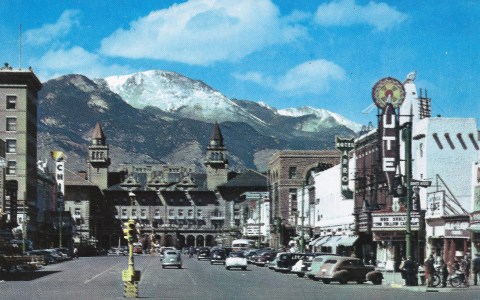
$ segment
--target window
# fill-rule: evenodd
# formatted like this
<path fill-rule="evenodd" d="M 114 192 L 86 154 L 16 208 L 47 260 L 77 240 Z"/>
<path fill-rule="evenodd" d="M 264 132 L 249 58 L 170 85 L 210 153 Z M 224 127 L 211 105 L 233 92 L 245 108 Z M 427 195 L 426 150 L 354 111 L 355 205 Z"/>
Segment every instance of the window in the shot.
<path fill-rule="evenodd" d="M 294 179 L 297 177 L 296 170 L 297 172 L 297 168 L 294 166 L 290 166 L 292 167 L 289 167 L 289 179 Z"/>
<path fill-rule="evenodd" d="M 6 109 L 16 109 L 17 96 L 15 95 L 8 95 L 6 98 Z"/>
<path fill-rule="evenodd" d="M 16 175 L 16 161 L 8 161 L 7 164 L 7 171 L 6 169 L 7 175 Z"/>
<path fill-rule="evenodd" d="M 169 216 L 174 216 L 174 209 L 169 209 Z"/>
<path fill-rule="evenodd" d="M 178 212 L 178 216 L 179 218 L 183 218 L 183 209 L 179 209 Z"/>
<path fill-rule="evenodd" d="M 79 208 L 75 208 L 74 216 L 80 217 L 81 215 L 81 209 Z"/>
<path fill-rule="evenodd" d="M 193 217 L 193 211 L 194 210 L 190 209 L 188 211 L 188 217 Z"/>
<path fill-rule="evenodd" d="M 16 140 L 11 139 L 7 139 L 6 142 L 6 153 L 16 153 Z"/>
<path fill-rule="evenodd" d="M 126 218 L 127 216 L 127 209 L 123 208 L 125 209 L 122 209 L 122 218 Z"/>
<path fill-rule="evenodd" d="M 160 209 L 155 209 L 155 215 L 156 217 L 160 216 Z"/>
<path fill-rule="evenodd" d="M 137 210 L 136 209 L 132 209 L 132 218 L 136 218 L 137 214 Z"/>
<path fill-rule="evenodd" d="M 6 120 L 6 131 L 16 131 L 16 118 L 14 117 L 7 117 Z"/>
<path fill-rule="evenodd" d="M 146 209 L 141 209 L 141 217 L 146 217 Z"/>
<path fill-rule="evenodd" d="M 202 211 L 203 210 L 199 209 L 197 211 L 197 216 L 198 218 L 202 218 Z"/>

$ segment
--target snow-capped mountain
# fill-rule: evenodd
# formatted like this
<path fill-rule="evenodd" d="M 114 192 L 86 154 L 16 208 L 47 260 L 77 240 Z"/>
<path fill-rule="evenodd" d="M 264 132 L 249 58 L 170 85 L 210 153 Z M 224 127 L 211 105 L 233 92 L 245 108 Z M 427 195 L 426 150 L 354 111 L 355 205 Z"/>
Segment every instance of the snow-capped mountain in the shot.
<path fill-rule="evenodd" d="M 308 118 L 303 122 L 298 125 L 299 126 L 298 130 L 309 132 L 316 132 L 320 128 L 328 128 L 332 126 L 340 124 L 345 126 L 351 129 L 355 132 L 360 132 L 362 125 L 351 121 L 345 118 L 339 114 L 323 109 L 319 109 L 308 106 L 297 108 L 289 108 L 277 110 L 277 114 L 285 116 L 294 117 L 313 116 L 313 118 Z"/>
<path fill-rule="evenodd" d="M 256 118 L 237 105 L 228 98 L 201 81 L 191 79 L 174 72 L 153 70 L 126 75 L 114 76 L 104 78 L 107 85 L 111 90 L 119 95 L 129 104 L 136 108 L 141 109 L 147 106 L 151 106 L 156 107 L 164 111 L 181 115 L 182 117 L 209 122 L 220 122 L 231 121 L 251 123 L 263 123 L 260 119 Z"/>

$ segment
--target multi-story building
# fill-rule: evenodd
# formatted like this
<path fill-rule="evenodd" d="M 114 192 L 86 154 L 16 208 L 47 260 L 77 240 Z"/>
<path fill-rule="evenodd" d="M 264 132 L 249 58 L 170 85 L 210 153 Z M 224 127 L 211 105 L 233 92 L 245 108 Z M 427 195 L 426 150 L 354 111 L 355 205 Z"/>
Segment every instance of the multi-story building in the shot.
<path fill-rule="evenodd" d="M 36 222 L 37 218 L 36 204 L 37 198 L 37 95 L 42 86 L 39 80 L 31 69 L 15 69 L 6 64 L 0 70 L 0 139 L 4 140 L 6 145 L 6 169 L 5 180 L 12 182 L 16 182 L 15 186 L 17 187 L 16 194 L 17 201 L 16 206 L 18 207 L 20 218 L 29 220 L 27 230 L 32 236 L 36 236 L 37 232 Z M 6 201 L 6 212 L 10 213 L 11 204 L 16 204 Z"/>
<path fill-rule="evenodd" d="M 297 191 L 307 184 L 307 180 L 310 175 L 311 171 L 319 171 L 327 169 L 340 162 L 340 152 L 335 150 L 282 150 L 276 152 L 272 157 L 269 163 L 269 186 L 272 203 L 272 212 L 271 216 L 275 221 L 271 220 L 274 224 L 271 243 L 274 245 L 281 244 L 286 245 L 290 238 L 295 236 L 295 226 L 298 221 L 298 216 Z"/>

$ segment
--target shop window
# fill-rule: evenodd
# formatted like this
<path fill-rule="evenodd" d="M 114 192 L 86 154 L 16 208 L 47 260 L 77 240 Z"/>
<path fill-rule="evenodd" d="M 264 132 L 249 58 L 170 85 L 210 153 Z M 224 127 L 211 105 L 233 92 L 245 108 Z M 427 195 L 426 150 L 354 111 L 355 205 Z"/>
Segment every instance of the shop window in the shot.
<path fill-rule="evenodd" d="M 17 96 L 15 95 L 8 95 L 6 98 L 6 109 L 12 110 L 16 109 L 17 100 Z"/>

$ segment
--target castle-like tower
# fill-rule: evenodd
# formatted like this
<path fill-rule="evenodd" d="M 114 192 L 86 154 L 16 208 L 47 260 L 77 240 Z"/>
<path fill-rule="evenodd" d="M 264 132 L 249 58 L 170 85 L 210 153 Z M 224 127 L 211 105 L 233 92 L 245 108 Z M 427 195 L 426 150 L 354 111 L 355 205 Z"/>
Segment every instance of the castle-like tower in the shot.
<path fill-rule="evenodd" d="M 91 143 L 89 147 L 87 162 L 88 170 L 88 177 L 89 181 L 93 183 L 103 190 L 108 188 L 108 168 L 111 162 L 109 155 L 109 147 L 106 143 L 106 138 L 101 126 L 99 122 L 97 122 L 91 138 Z"/>
<path fill-rule="evenodd" d="M 219 124 L 216 122 L 214 125 L 210 139 L 209 145 L 207 149 L 206 159 L 204 163 L 206 167 L 207 175 L 207 190 L 214 190 L 218 186 L 227 182 L 228 178 L 228 166 L 227 151 L 224 145 L 222 136 Z"/>

